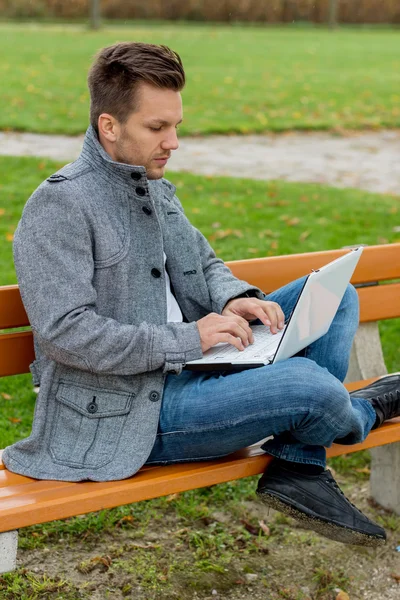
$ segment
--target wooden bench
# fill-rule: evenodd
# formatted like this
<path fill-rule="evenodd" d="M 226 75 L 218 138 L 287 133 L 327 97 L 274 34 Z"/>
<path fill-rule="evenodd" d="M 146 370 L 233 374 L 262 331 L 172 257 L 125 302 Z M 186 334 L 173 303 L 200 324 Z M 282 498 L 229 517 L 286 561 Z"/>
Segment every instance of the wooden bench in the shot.
<path fill-rule="evenodd" d="M 69 482 L 37 480 L 11 473 L 0 463 L 0 572 L 12 570 L 16 563 L 18 528 L 50 521 L 228 481 L 262 473 L 272 459 L 257 446 L 253 446 L 221 459 L 208 462 L 158 467 L 144 467 L 133 477 L 125 480 L 101 483 L 93 482 Z M 379 320 L 400 317 L 400 282 L 392 280 L 400 280 L 400 244 L 366 247 L 352 281 L 358 288 L 361 311 L 361 322 L 354 344 L 348 378 L 348 390 L 355 389 L 386 373 L 377 326 Z M 400 419 L 395 419 L 369 434 L 364 443 L 351 446 L 334 445 L 327 453 L 330 457 L 389 444 L 393 445 L 374 450 L 371 479 L 372 495 L 377 502 L 400 513 L 400 444 L 391 444 L 400 441 Z M 343 254 L 345 250 L 243 260 L 227 263 L 235 275 L 269 292 Z M 32 336 L 29 330 L 0 334 L 0 377 L 29 372 L 29 365 L 34 357 Z M 29 323 L 19 293 L 18 286 L 0 287 L 0 330 L 26 327 Z"/>

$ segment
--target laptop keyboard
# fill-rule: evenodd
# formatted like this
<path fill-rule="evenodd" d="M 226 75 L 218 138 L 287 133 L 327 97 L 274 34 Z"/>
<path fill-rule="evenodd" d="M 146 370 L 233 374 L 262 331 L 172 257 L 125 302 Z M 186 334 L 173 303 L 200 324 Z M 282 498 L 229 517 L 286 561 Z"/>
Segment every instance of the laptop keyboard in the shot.
<path fill-rule="evenodd" d="M 204 353 L 203 362 L 206 358 L 208 362 L 250 362 L 254 360 L 259 360 L 263 362 L 267 362 L 273 358 L 286 327 L 275 334 L 272 334 L 269 329 L 263 325 L 256 325 L 251 327 L 254 335 L 254 343 L 249 345 L 244 351 L 237 350 L 234 346 L 225 343 L 216 345 Z"/>

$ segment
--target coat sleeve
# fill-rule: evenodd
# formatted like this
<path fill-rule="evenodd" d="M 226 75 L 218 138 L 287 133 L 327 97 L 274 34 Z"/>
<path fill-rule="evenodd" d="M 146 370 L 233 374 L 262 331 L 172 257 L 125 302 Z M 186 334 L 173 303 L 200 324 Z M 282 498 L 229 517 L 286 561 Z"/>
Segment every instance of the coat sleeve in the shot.
<path fill-rule="evenodd" d="M 161 326 L 143 322 L 139 325 L 124 324 L 96 313 L 97 296 L 93 281 L 94 271 L 93 242 L 90 227 L 78 203 L 72 198 L 73 194 L 61 193 L 61 184 L 43 183 L 32 196 L 26 206 L 14 237 L 14 259 L 22 298 L 34 333 L 41 350 L 49 359 L 79 369 L 102 374 L 131 375 L 163 368 L 165 372 L 172 370 L 179 372 L 185 362 L 202 357 L 200 337 L 196 323 L 169 323 Z M 48 187 L 57 185 L 57 195 Z"/>
<path fill-rule="evenodd" d="M 203 273 L 205 277 L 211 300 L 211 311 L 221 314 L 224 307 L 229 300 L 249 292 L 263 301 L 264 295 L 262 291 L 246 282 L 235 277 L 231 271 L 221 259 L 217 258 L 214 251 L 206 238 L 200 231 L 190 224 L 195 234 L 197 251 L 199 251 L 201 260 Z M 179 209 L 184 212 L 183 207 L 175 195 L 174 199 Z"/>

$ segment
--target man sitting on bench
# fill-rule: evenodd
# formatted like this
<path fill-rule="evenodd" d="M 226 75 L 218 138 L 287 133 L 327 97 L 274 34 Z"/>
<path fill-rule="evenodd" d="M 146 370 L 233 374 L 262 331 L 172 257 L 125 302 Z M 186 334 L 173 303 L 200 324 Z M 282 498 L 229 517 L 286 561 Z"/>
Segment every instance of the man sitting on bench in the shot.
<path fill-rule="evenodd" d="M 107 481 L 131 477 L 143 465 L 208 460 L 225 455 L 272 435 L 262 448 L 276 458 L 260 480 L 257 491 L 264 503 L 299 520 L 303 525 L 333 539 L 352 544 L 377 545 L 385 542 L 385 530 L 371 521 L 346 499 L 326 466 L 325 448 L 335 441 L 352 445 L 363 441 L 371 429 L 400 414 L 399 376 L 386 377 L 350 396 L 342 383 L 346 374 L 353 337 L 358 325 L 358 295 L 349 285 L 328 333 L 291 359 L 263 367 L 235 372 L 192 372 L 181 368 L 218 342 L 228 342 L 241 351 L 253 341 L 249 321 L 258 319 L 276 334 L 292 310 L 303 283 L 300 279 L 268 295 L 235 277 L 215 255 L 204 236 L 187 221 L 172 184 L 163 178 L 167 161 L 178 146 L 177 129 L 182 120 L 181 92 L 186 80 L 180 57 L 167 47 L 140 43 L 122 43 L 103 49 L 96 58 L 88 77 L 91 98 L 90 121 L 80 157 L 44 181 L 28 200 L 15 235 L 14 254 L 20 290 L 34 334 L 36 359 L 31 368 L 40 383 L 31 436 L 5 449 L 2 459 L 9 470 L 39 479 Z"/>

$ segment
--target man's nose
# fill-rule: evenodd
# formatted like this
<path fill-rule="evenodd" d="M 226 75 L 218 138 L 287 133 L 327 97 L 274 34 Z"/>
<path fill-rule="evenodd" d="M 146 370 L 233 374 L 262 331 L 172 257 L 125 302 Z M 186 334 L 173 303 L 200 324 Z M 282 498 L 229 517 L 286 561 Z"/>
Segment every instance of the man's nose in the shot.
<path fill-rule="evenodd" d="M 179 145 L 177 133 L 176 129 L 170 131 L 168 135 L 164 140 L 161 145 L 164 150 L 174 150 L 178 149 Z"/>

